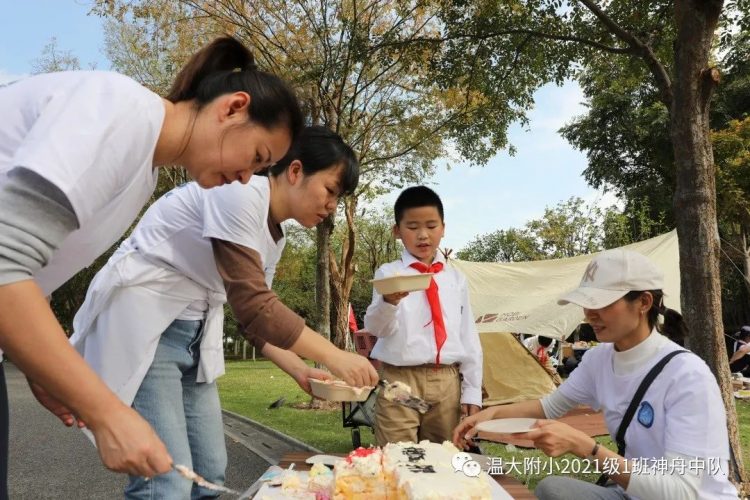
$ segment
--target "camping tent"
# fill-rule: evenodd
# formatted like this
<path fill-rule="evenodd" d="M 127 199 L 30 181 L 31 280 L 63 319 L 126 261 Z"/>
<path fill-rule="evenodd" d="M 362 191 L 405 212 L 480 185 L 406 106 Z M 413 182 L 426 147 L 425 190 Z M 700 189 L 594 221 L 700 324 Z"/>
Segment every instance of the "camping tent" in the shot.
<path fill-rule="evenodd" d="M 476 263 L 452 259 L 451 264 L 466 275 L 469 287 L 470 300 L 478 331 L 482 333 L 515 332 L 542 335 L 555 338 L 565 338 L 584 319 L 582 309 L 575 305 L 558 306 L 556 301 L 559 296 L 577 286 L 592 255 L 585 255 L 571 258 L 541 261 L 506 263 Z M 676 230 L 663 235 L 623 247 L 644 254 L 654 261 L 665 273 L 665 301 L 668 307 L 680 311 L 679 255 Z"/>
<path fill-rule="evenodd" d="M 487 394 L 483 401 L 484 407 L 489 406 L 533 399 L 539 399 L 550 393 L 556 388 L 551 376 L 541 365 L 533 354 L 524 347 L 522 343 L 509 333 L 480 333 L 480 339 L 483 350 L 483 387 Z"/>

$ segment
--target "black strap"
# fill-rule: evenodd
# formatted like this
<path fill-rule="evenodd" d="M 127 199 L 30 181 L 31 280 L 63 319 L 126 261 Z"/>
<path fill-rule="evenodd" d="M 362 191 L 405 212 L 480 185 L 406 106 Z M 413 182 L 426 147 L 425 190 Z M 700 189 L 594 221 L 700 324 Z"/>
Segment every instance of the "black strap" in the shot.
<path fill-rule="evenodd" d="M 677 350 L 667 354 L 654 365 L 644 378 L 635 393 L 628 407 L 618 428 L 615 439 L 618 449 L 618 454 L 624 457 L 626 446 L 624 438 L 627 429 L 646 392 L 652 383 L 661 372 L 667 363 L 676 355 L 691 352 L 686 350 Z M 597 481 L 596 485 L 604 485 L 607 481 L 609 476 L 606 474 L 602 474 Z"/>

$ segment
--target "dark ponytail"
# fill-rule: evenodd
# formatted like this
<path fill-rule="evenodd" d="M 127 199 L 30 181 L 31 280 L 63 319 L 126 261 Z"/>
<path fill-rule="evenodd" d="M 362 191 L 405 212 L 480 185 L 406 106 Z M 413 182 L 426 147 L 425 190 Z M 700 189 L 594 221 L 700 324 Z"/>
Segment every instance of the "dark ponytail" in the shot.
<path fill-rule="evenodd" d="M 662 290 L 650 290 L 649 292 L 653 297 L 653 303 L 647 314 L 648 323 L 650 328 L 656 327 L 658 331 L 666 336 L 671 340 L 680 345 L 684 345 L 685 338 L 688 332 L 687 326 L 680 313 L 675 310 L 666 307 L 663 302 L 664 294 Z M 624 297 L 627 301 L 632 302 L 639 298 L 645 291 L 631 291 Z M 659 324 L 658 319 L 658 315 L 662 315 L 664 319 L 663 324 Z"/>
<path fill-rule="evenodd" d="M 249 120 L 269 129 L 282 125 L 288 127 L 293 138 L 298 134 L 303 125 L 303 117 L 296 95 L 286 83 L 276 76 L 257 69 L 252 53 L 239 41 L 229 36 L 224 36 L 216 39 L 193 55 L 177 76 L 166 98 L 173 103 L 194 100 L 199 109 L 221 95 L 240 91 L 247 92 L 251 97 L 248 113 Z"/>
<path fill-rule="evenodd" d="M 352 194 L 358 185 L 359 175 L 359 165 L 356 155 L 351 147 L 337 134 L 323 126 L 310 126 L 303 129 L 284 158 L 271 167 L 268 173 L 272 176 L 277 176 L 284 172 L 292 161 L 299 160 L 302 164 L 302 170 L 305 175 L 311 175 L 335 166 L 341 166 L 340 187 L 342 196 Z"/>

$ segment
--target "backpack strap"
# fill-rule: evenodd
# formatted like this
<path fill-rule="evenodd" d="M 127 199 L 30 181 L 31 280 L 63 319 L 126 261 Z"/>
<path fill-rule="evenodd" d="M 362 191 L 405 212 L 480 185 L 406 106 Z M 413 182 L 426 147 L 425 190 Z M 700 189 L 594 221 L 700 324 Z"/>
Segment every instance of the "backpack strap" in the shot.
<path fill-rule="evenodd" d="M 618 428 L 615 439 L 618 449 L 618 454 L 624 457 L 626 446 L 624 438 L 628 427 L 647 390 L 669 361 L 678 354 L 691 352 L 686 350 L 677 350 L 667 354 L 654 365 L 644 378 L 637 389 L 628 407 Z M 608 475 L 602 474 L 596 484 L 601 485 L 605 484 L 608 479 Z"/>

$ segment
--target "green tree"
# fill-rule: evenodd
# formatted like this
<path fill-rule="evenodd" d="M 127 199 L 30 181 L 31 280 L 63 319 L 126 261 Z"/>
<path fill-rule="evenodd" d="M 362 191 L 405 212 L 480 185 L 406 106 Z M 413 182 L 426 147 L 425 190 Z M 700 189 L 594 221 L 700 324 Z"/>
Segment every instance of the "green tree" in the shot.
<path fill-rule="evenodd" d="M 248 43 L 255 50 L 260 67 L 276 72 L 294 83 L 306 107 L 311 122 L 326 125 L 343 136 L 359 153 L 362 174 L 359 192 L 343 201 L 341 213 L 347 228 L 340 249 L 333 250 L 330 241 L 335 219 L 324 220 L 317 232 L 318 265 L 316 283 L 319 318 L 318 329 L 340 345 L 346 338 L 347 305 L 353 282 L 357 235 L 354 221 L 359 201 L 421 180 L 432 173 L 434 160 L 444 154 L 447 137 L 454 137 L 464 158 L 485 162 L 494 151 L 507 145 L 506 126 L 520 118 L 530 105 L 533 89 L 517 84 L 518 61 L 508 57 L 503 78 L 495 78 L 491 85 L 470 88 L 462 79 L 450 84 L 434 78 L 428 71 L 437 68 L 443 48 L 415 43 L 442 30 L 436 3 L 408 0 L 341 0 L 328 2 L 267 0 L 252 3 L 239 0 L 217 0 L 213 2 L 153 0 L 127 1 L 97 0 L 96 12 L 112 19 L 107 51 L 118 69 L 154 86 L 163 84 L 193 47 L 218 32 L 228 32 Z M 530 73 L 525 79 L 540 82 L 545 78 Z"/>
<path fill-rule="evenodd" d="M 57 38 L 53 36 L 43 48 L 41 54 L 31 62 L 31 70 L 32 74 L 36 74 L 62 71 L 77 70 L 81 69 L 79 58 L 74 55 L 72 51 L 58 48 Z"/>
<path fill-rule="evenodd" d="M 680 242 L 681 298 L 683 314 L 691 327 L 687 345 L 706 361 L 717 378 L 728 415 L 730 439 L 734 450 L 739 450 L 737 424 L 723 333 L 719 263 L 720 247 L 716 208 L 715 172 L 709 127 L 710 99 L 721 75 L 711 59 L 717 38 L 721 47 L 727 47 L 736 28 L 741 33 L 747 33 L 750 23 L 748 2 L 729 0 L 725 12 L 723 0 L 687 0 L 638 2 L 581 0 L 565 3 L 561 0 L 542 0 L 489 2 L 467 0 L 443 4 L 447 32 L 422 43 L 448 44 L 450 57 L 437 77 L 450 81 L 468 76 L 466 65 L 457 58 L 482 50 L 483 83 L 502 73 L 496 63 L 514 52 L 532 73 L 539 63 L 556 68 L 558 81 L 567 76 L 577 77 L 588 67 L 609 58 L 615 64 L 642 68 L 645 82 L 656 90 L 660 101 L 668 112 L 668 130 L 674 161 L 674 219 Z M 539 50 L 519 49 L 519 42 L 526 39 L 545 40 L 547 46 Z M 519 85 L 525 85 L 525 72 L 519 71 L 516 77 Z M 744 480 L 743 464 L 739 464 L 739 476 Z M 721 14 L 725 29 L 718 32 Z M 480 85 L 469 79 L 469 85 Z"/>
<path fill-rule="evenodd" d="M 498 230 L 478 236 L 465 247 L 457 252 L 456 257 L 459 259 L 476 262 L 513 262 L 537 260 L 545 257 L 537 245 L 535 240 L 526 229 L 510 228 L 506 230 Z"/>

